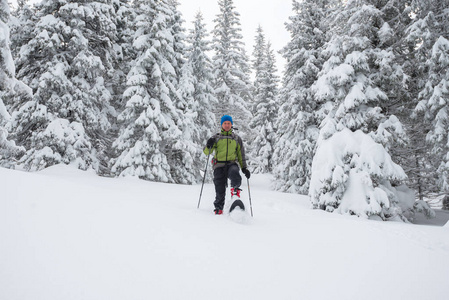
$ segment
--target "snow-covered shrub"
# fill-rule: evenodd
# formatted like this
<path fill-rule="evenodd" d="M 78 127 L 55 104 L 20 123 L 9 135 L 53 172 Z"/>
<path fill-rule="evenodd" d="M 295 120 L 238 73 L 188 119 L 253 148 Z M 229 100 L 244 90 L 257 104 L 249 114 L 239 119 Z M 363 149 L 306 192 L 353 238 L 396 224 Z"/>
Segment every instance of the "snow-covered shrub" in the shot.
<path fill-rule="evenodd" d="M 348 129 L 343 129 L 325 140 L 321 140 L 312 164 L 312 174 L 310 190 L 309 194 L 314 208 L 318 208 L 332 212 L 334 211 L 343 214 L 349 214 L 367 218 L 375 215 L 384 220 L 400 219 L 405 220 L 412 217 L 416 209 L 414 193 L 404 185 L 407 177 L 402 168 L 393 162 L 390 156 L 382 145 L 376 142 L 368 135 L 359 130 L 353 132 Z M 421 203 L 419 208 L 427 210 L 426 204 Z"/>
<path fill-rule="evenodd" d="M 91 152 L 92 147 L 81 123 L 77 122 L 70 122 L 65 119 L 58 118 L 50 122 L 45 130 L 41 132 L 33 133 L 33 142 L 30 149 L 22 158 L 20 162 L 24 165 L 25 169 L 32 171 L 40 170 L 53 165 L 61 163 L 69 164 L 72 163 L 80 169 L 86 170 L 91 166 L 98 167 L 94 165 L 95 157 Z"/>

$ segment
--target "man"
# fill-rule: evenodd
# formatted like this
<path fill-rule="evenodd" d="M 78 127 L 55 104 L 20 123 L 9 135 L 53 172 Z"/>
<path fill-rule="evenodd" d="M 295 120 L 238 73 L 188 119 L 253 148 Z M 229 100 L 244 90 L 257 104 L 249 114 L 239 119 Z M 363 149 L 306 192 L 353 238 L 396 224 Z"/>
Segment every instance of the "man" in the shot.
<path fill-rule="evenodd" d="M 226 187 L 228 178 L 231 180 L 231 194 L 232 200 L 240 199 L 241 188 L 240 188 L 242 180 L 239 171 L 238 162 L 243 172 L 247 178 L 250 178 L 250 173 L 247 167 L 243 143 L 241 138 L 231 131 L 233 123 L 232 117 L 228 115 L 224 115 L 221 119 L 221 133 L 218 133 L 208 140 L 204 152 L 206 155 L 215 152 L 214 157 L 212 160 L 214 173 L 214 182 L 216 193 L 216 198 L 214 204 L 215 208 L 214 212 L 218 215 L 222 214 L 225 200 Z"/>

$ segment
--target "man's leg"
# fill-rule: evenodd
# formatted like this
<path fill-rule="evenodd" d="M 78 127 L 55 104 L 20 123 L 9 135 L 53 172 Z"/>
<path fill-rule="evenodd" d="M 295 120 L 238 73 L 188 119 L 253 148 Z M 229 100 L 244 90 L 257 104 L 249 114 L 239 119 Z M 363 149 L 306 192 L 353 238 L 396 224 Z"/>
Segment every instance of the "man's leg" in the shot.
<path fill-rule="evenodd" d="M 219 167 L 214 170 L 214 182 L 216 194 L 216 198 L 214 204 L 215 208 L 218 209 L 223 210 L 225 199 L 226 185 L 227 177 L 226 179 L 225 167 Z"/>
<path fill-rule="evenodd" d="M 238 188 L 242 185 L 241 184 L 242 179 L 240 174 L 238 165 L 237 164 L 233 164 L 228 166 L 228 177 L 230 178 L 231 182 L 231 187 L 234 188 Z"/>

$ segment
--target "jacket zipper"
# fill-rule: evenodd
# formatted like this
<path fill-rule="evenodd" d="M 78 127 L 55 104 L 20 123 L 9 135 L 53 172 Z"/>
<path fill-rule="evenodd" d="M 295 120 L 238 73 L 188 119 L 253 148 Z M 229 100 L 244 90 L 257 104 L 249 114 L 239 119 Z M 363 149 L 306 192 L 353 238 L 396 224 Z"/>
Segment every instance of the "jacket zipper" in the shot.
<path fill-rule="evenodd" d="M 227 160 L 228 156 L 228 148 L 229 142 L 227 138 L 226 140 L 227 144 L 226 159 L 226 165 L 228 160 L 228 158 Z"/>

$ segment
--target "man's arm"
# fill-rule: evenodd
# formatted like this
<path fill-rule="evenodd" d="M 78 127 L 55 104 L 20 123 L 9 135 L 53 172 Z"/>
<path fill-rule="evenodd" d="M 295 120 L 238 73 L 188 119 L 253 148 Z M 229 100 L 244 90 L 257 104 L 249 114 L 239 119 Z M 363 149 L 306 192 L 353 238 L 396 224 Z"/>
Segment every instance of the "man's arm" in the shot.
<path fill-rule="evenodd" d="M 203 150 L 203 153 L 207 155 L 208 155 L 214 151 L 214 148 L 215 150 L 217 146 L 216 144 L 216 140 L 215 136 L 211 136 L 213 137 L 209 138 L 206 144 L 206 146 Z"/>
<path fill-rule="evenodd" d="M 247 164 L 246 160 L 245 149 L 243 145 L 242 139 L 239 136 L 237 141 L 238 145 L 237 149 L 238 151 L 237 156 L 238 154 L 238 159 L 241 169 L 247 168 Z"/>

